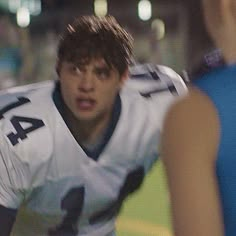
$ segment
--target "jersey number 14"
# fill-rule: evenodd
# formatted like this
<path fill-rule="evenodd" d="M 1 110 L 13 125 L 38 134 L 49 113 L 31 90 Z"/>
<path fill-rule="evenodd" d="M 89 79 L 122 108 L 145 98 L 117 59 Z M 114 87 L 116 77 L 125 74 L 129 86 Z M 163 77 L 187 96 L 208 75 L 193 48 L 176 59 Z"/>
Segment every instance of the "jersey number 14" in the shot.
<path fill-rule="evenodd" d="M 13 146 L 14 146 L 19 143 L 19 140 L 23 140 L 27 138 L 27 134 L 35 130 L 44 126 L 45 126 L 44 122 L 42 120 L 34 118 L 21 116 L 12 116 L 10 120 L 16 132 L 12 132 L 8 134 L 7 135 L 8 138 Z M 19 97 L 17 101 L 6 106 L 0 110 L 0 119 L 4 118 L 4 114 L 10 110 L 30 102 L 31 101 L 27 98 L 23 97 Z M 28 125 L 24 127 L 23 123 Z"/>

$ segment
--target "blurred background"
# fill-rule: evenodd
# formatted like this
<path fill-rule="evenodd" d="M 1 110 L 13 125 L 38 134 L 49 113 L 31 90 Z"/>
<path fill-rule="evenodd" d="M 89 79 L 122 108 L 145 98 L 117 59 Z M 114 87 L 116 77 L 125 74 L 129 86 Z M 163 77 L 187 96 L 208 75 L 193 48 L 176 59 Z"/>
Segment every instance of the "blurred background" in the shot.
<path fill-rule="evenodd" d="M 200 8 L 199 1 L 191 0 L 0 0 L 0 88 L 10 87 L 14 85 L 23 84 L 44 80 L 52 79 L 56 77 L 54 66 L 55 62 L 58 37 L 67 23 L 75 17 L 79 15 L 90 14 L 103 15 L 110 14 L 116 17 L 119 23 L 127 29 L 135 37 L 134 45 L 135 59 L 137 63 L 148 62 L 167 65 L 171 67 L 179 73 L 188 68 L 192 68 L 198 65 L 203 54 L 212 48 L 211 41 L 206 35 L 205 29 L 202 22 L 202 17 L 199 10 Z"/>

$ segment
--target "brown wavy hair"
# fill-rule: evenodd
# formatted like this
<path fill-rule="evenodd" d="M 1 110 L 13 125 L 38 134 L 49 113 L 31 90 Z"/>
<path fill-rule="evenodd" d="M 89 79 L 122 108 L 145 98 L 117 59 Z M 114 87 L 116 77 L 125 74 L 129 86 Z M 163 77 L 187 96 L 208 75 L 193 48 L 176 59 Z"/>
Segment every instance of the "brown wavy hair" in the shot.
<path fill-rule="evenodd" d="M 111 16 L 100 17 L 92 16 L 84 16 L 77 18 L 70 24 L 69 24 L 64 32 L 61 36 L 59 42 L 57 54 L 57 73 L 59 74 L 60 70 L 61 62 L 65 61 L 74 63 L 76 65 L 83 66 L 90 62 L 91 59 L 98 58 L 102 58 L 105 60 L 109 67 L 113 67 L 118 70 L 119 74 L 122 75 L 128 67 L 128 65 L 132 62 L 133 58 L 133 39 L 131 35 L 123 28 L 119 25 L 115 18 Z"/>

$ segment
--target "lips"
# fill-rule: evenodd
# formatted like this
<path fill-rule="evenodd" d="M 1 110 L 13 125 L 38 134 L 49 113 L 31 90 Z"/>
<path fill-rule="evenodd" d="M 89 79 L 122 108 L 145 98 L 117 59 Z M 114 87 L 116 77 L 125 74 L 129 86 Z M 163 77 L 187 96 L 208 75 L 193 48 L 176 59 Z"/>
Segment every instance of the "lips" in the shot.
<path fill-rule="evenodd" d="M 94 107 L 96 103 L 94 99 L 88 98 L 78 98 L 76 101 L 77 107 L 81 110 L 85 111 L 92 110 Z"/>

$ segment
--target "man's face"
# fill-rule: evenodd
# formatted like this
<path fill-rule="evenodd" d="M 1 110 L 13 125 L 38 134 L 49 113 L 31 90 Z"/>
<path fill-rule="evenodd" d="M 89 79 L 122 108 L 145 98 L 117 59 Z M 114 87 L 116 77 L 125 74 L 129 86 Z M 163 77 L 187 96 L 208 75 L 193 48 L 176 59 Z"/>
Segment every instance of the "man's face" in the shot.
<path fill-rule="evenodd" d="M 124 81 L 127 77 L 127 75 L 120 77 L 118 71 L 113 68 L 109 68 L 104 59 L 93 59 L 90 63 L 86 65 L 81 68 L 79 68 L 72 63 L 66 62 L 62 62 L 60 70 L 60 80 L 62 96 L 66 105 L 71 111 L 78 120 L 85 121 L 91 121 L 109 116 L 112 110 L 115 99 Z"/>

